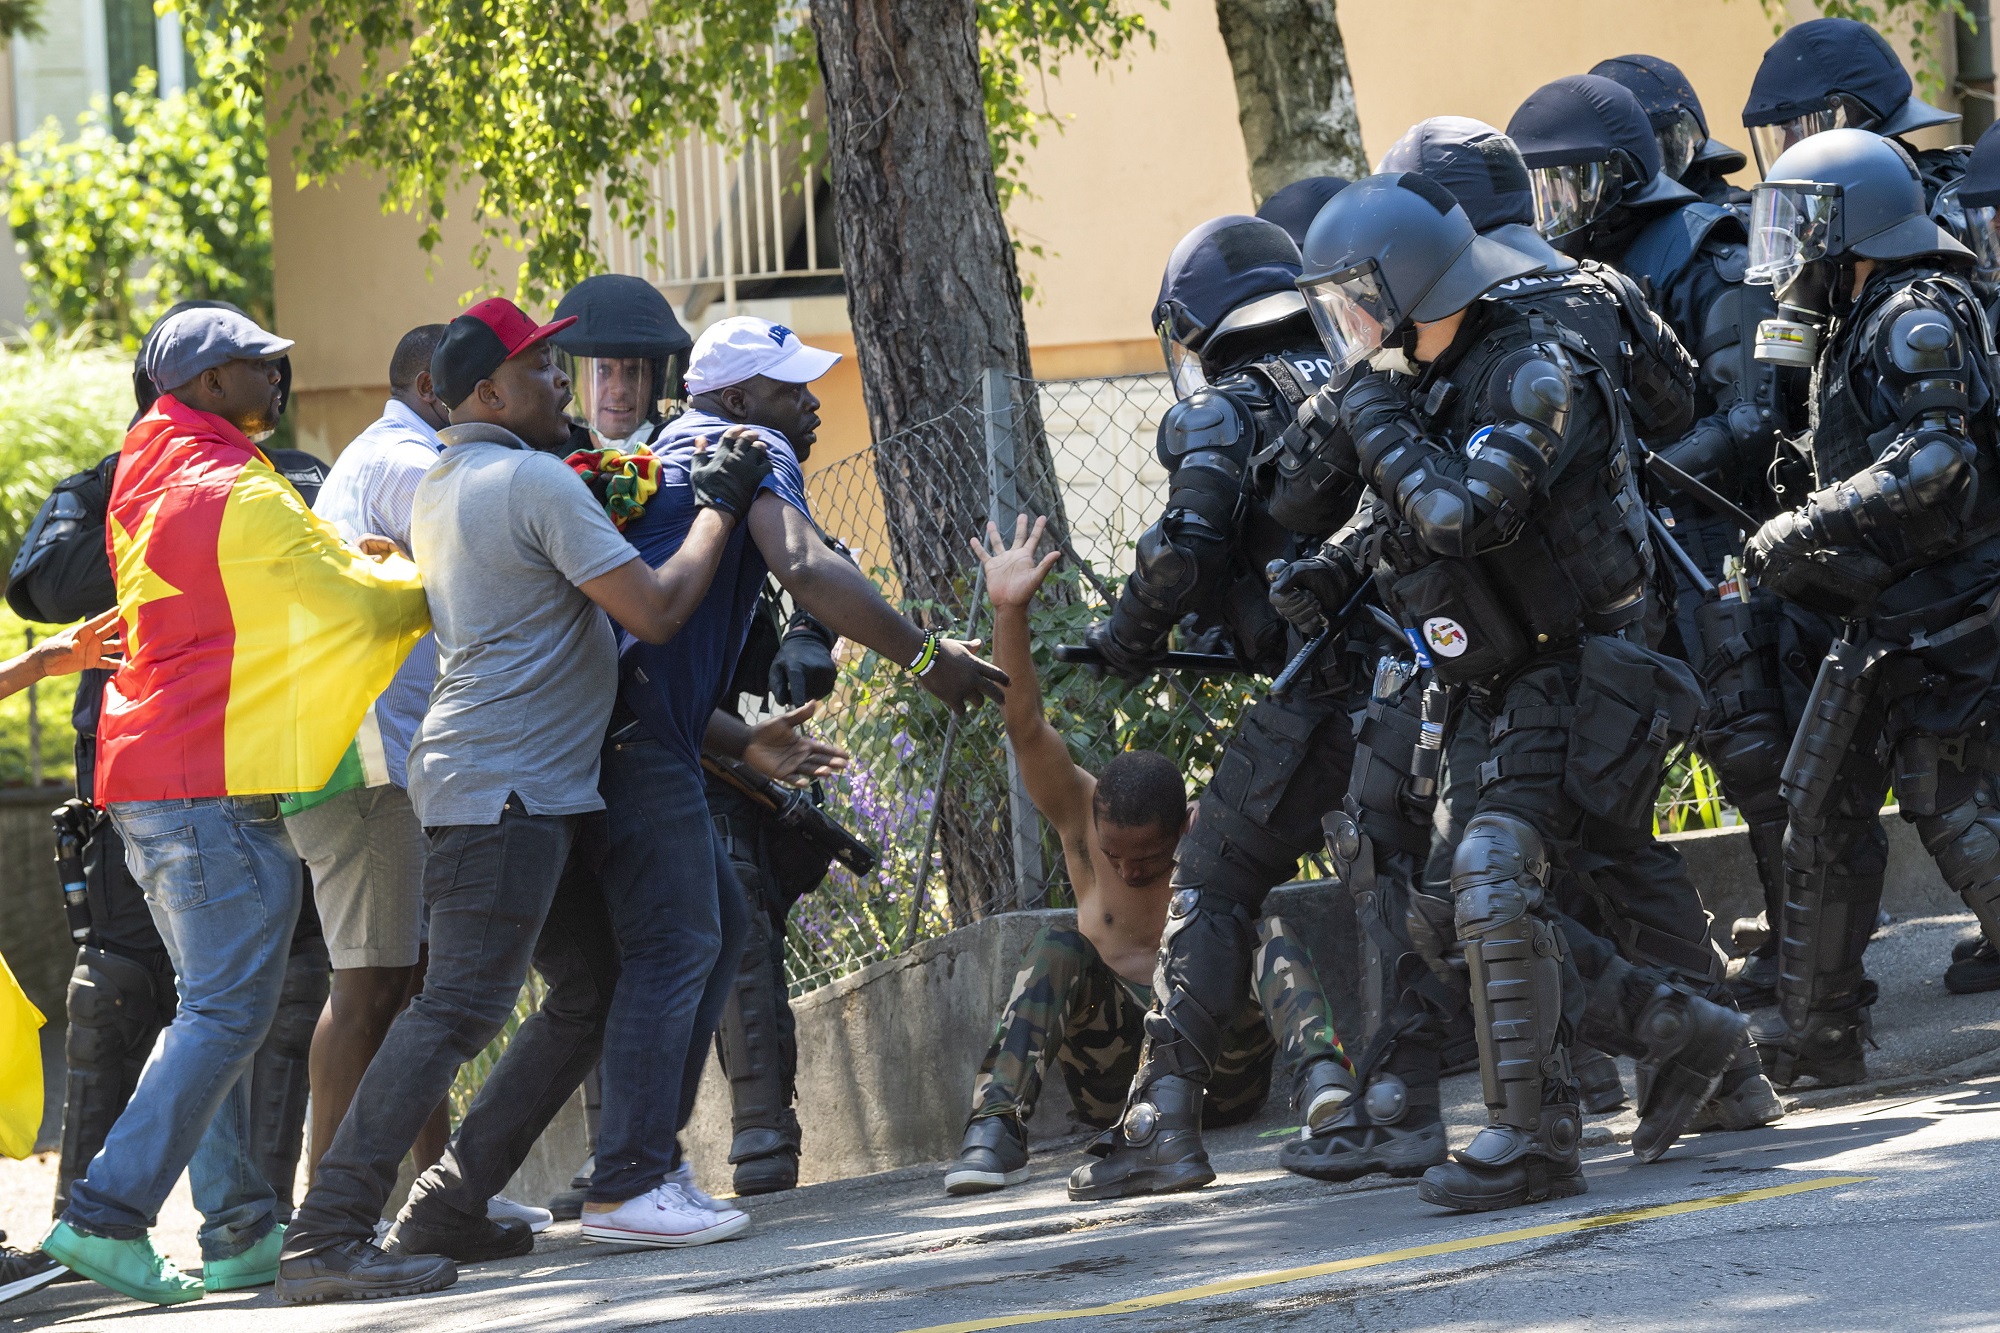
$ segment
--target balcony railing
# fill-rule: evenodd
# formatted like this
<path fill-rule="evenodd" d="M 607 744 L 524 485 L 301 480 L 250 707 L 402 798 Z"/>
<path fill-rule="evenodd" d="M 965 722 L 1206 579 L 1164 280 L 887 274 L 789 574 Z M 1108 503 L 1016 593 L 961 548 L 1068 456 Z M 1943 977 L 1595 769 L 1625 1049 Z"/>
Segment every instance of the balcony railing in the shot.
<path fill-rule="evenodd" d="M 601 195 L 595 202 L 594 240 L 612 271 L 645 277 L 693 317 L 718 299 L 733 309 L 739 300 L 813 290 L 837 291 L 840 270 L 828 214 L 829 200 L 823 171 L 808 161 L 810 141 L 782 143 L 765 129 L 751 128 L 732 144 L 690 135 L 648 171 L 653 211 L 648 231 L 634 235 L 612 225 Z"/>

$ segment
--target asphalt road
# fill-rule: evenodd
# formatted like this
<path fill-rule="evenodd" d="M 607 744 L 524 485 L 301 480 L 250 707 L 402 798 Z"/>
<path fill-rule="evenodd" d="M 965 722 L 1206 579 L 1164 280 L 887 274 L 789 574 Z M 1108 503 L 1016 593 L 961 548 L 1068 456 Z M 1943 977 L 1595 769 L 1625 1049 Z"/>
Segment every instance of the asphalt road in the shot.
<path fill-rule="evenodd" d="M 1640 1166 L 1620 1144 L 1634 1123 L 1629 1112 L 1587 1125 L 1588 1195 L 1570 1201 L 1481 1216 L 1447 1216 L 1419 1202 L 1411 1185 L 1378 1178 L 1342 1188 L 1294 1178 L 1275 1167 L 1283 1123 L 1264 1121 L 1209 1137 L 1221 1180 L 1197 1194 L 1111 1205 L 1070 1204 L 1062 1187 L 1081 1140 L 1039 1146 L 1030 1182 L 999 1194 L 955 1200 L 941 1194 L 939 1167 L 915 1168 L 748 1201 L 756 1226 L 737 1241 L 673 1253 L 583 1243 L 573 1224 L 558 1224 L 527 1259 L 466 1269 L 457 1287 L 430 1297 L 352 1305 L 280 1308 L 268 1292 L 227 1295 L 156 1313 L 87 1282 L 62 1283 L 0 1306 L 0 1328 L 130 1330 L 157 1319 L 184 1333 L 454 1333 L 458 1330 L 631 1330 L 661 1327 L 729 1333 L 903 1333 L 1058 1326 L 1096 1333 L 1168 1330 L 1716 1330 L 1720 1333 L 2000 1328 L 2000 996 L 1939 996 L 1934 975 L 1962 922 L 1923 919 L 1886 931 L 1869 957 L 1885 984 L 1873 1087 L 1806 1094 L 1783 1123 L 1761 1131 L 1688 1137 L 1661 1163 Z M 1481 1117 L 1475 1078 L 1461 1075 L 1445 1085 L 1454 1142 L 1463 1143 Z"/>
<path fill-rule="evenodd" d="M 572 1224 L 555 1227 L 529 1259 L 468 1269 L 455 1289 L 429 1297 L 352 1306 L 278 1307 L 269 1292 L 221 1297 L 153 1314 L 86 1283 L 63 1283 L 0 1308 L 5 1326 L 132 1330 L 135 1319 L 167 1319 L 182 1333 L 344 1330 L 684 1329 L 772 1333 L 1066 1326 L 1103 1332 L 1184 1329 L 1618 1329 L 1795 1330 L 2000 1328 L 2000 1077 L 1917 1095 L 1801 1114 L 1767 1130 L 1691 1137 L 1660 1163 L 1642 1167 L 1614 1142 L 1590 1151 L 1588 1196 L 1481 1217 L 1442 1215 L 1419 1202 L 1409 1185 L 1380 1181 L 1334 1188 L 1277 1172 L 1274 1139 L 1244 1132 L 1216 1137 L 1221 1181 L 1195 1195 L 1101 1208 L 1070 1204 L 1060 1187 L 1072 1155 L 1045 1154 L 1027 1185 L 982 1199 L 946 1200 L 929 1169 L 816 1187 L 752 1205 L 758 1227 L 742 1240 L 672 1254 L 584 1244 Z"/>

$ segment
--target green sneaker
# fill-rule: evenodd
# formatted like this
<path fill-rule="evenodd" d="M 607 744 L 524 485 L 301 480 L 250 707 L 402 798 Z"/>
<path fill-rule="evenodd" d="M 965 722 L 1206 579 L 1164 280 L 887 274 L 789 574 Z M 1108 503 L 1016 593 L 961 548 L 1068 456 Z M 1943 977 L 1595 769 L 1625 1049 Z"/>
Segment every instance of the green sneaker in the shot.
<path fill-rule="evenodd" d="M 226 1259 L 205 1261 L 202 1271 L 202 1285 L 210 1292 L 230 1291 L 272 1284 L 276 1279 L 286 1228 L 284 1224 L 276 1224 L 265 1236 L 239 1255 Z"/>
<path fill-rule="evenodd" d="M 43 1252 L 75 1272 L 138 1301 L 166 1305 L 201 1299 L 206 1294 L 200 1281 L 181 1272 L 154 1248 L 149 1235 L 126 1241 L 87 1235 L 59 1221 L 42 1243 Z"/>

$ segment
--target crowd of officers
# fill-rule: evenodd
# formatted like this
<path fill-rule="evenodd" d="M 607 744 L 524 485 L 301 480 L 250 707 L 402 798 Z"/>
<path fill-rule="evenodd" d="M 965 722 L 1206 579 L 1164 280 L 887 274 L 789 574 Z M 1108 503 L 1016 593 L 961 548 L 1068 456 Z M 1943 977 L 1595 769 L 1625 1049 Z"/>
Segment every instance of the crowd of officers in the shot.
<path fill-rule="evenodd" d="M 1888 42 L 1861 22 L 1823 18 L 1792 27 L 1767 52 L 1742 115 L 1763 181 L 1746 193 L 1726 180 L 1747 158 L 1713 138 L 1696 92 L 1668 61 L 1630 54 L 1534 90 L 1504 129 L 1449 116 L 1412 126 L 1366 180 L 1311 179 L 1189 233 L 1171 257 L 1154 317 L 1179 397 L 1158 435 L 1172 490 L 1110 617 L 1090 634 L 1100 660 L 1127 676 L 1157 670 L 1179 627 L 1224 627 L 1241 664 L 1267 673 L 1304 654 L 1297 681 L 1242 716 L 1180 846 L 1141 1060 L 1125 1109 L 1069 1183 L 1079 1200 L 1192 1188 L 1211 1180 L 1198 1115 L 1225 1015 L 1245 988 L 1264 898 L 1323 837 L 1361 916 L 1366 1030 L 1347 1041 L 1356 1077 L 1347 1105 L 1282 1150 L 1288 1168 L 1321 1179 L 1418 1175 L 1423 1200 L 1477 1211 L 1582 1193 L 1581 1117 L 1623 1102 L 1615 1055 L 1638 1067 L 1636 1156 L 1653 1161 L 1688 1129 L 1747 1129 L 1783 1114 L 1774 1087 L 1861 1081 L 1876 989 L 1863 968 L 1887 864 L 1881 797 L 1889 789 L 1981 926 L 1946 973 L 1954 992 L 2000 987 L 2000 748 L 1988 732 L 2000 709 L 2000 496 L 1993 305 L 2000 292 L 2000 142 L 1918 151 L 1899 136 L 1957 119 L 1920 101 Z M 1678 852 L 1654 832 L 1664 768 L 1686 746 L 1703 758 L 1746 823 L 1767 905 L 1732 976 Z M 1439 1112 L 1440 1073 L 1477 1060 L 1490 1123 L 1452 1152 Z"/>

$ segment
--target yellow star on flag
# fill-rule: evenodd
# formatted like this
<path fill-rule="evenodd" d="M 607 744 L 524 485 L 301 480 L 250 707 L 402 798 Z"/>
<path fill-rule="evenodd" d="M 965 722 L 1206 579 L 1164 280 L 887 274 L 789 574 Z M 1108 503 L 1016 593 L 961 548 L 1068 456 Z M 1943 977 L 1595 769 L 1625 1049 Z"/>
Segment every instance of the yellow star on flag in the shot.
<path fill-rule="evenodd" d="M 115 576 L 121 620 L 125 626 L 125 652 L 128 659 L 138 653 L 138 611 L 152 601 L 183 594 L 152 567 L 146 558 L 157 514 L 164 501 L 163 495 L 144 514 L 136 532 L 129 532 L 114 515 L 109 515 L 115 563 Z"/>

